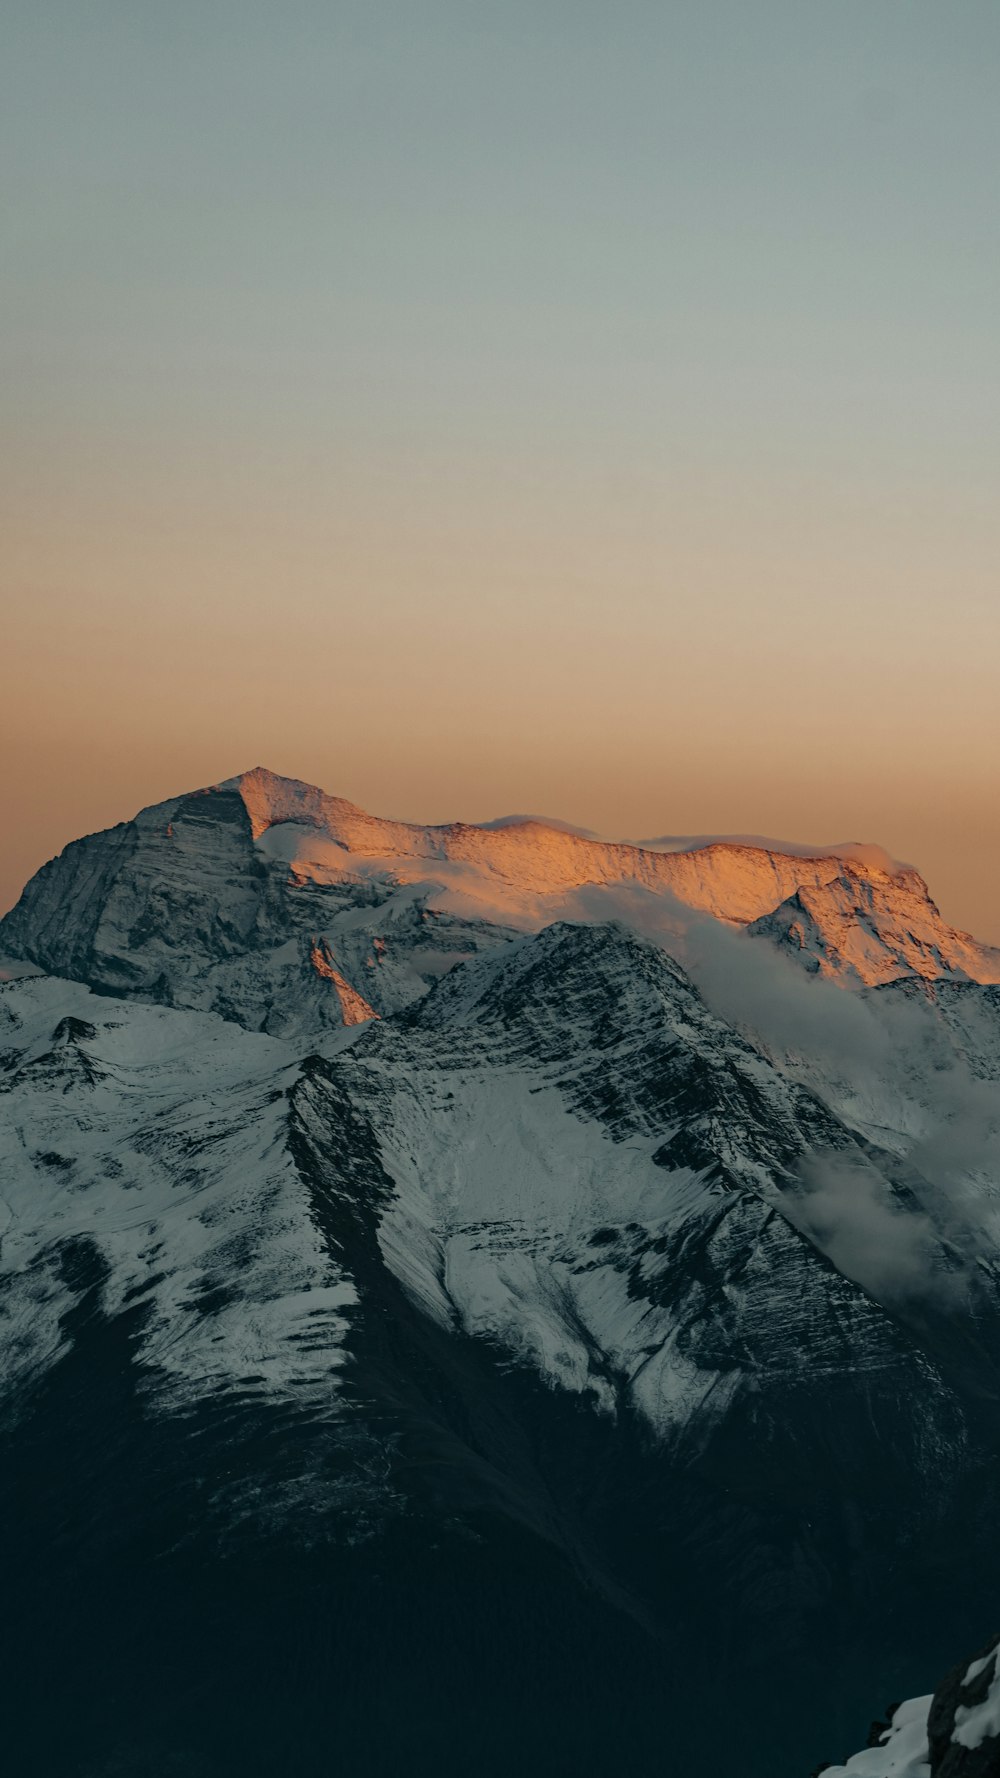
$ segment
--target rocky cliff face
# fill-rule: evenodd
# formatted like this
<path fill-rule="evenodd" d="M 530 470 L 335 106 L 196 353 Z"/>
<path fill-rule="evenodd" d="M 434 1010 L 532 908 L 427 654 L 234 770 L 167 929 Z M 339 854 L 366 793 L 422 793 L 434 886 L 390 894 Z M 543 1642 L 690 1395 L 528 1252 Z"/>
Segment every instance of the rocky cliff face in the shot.
<path fill-rule="evenodd" d="M 701 856 L 604 847 L 550 828 L 413 830 L 257 772 L 70 847 L 30 885 L 0 935 L 35 971 L 0 986 L 0 1334 L 5 1461 L 0 1508 L 15 1749 L 40 1772 L 267 1773 L 316 1765 L 336 1720 L 345 1771 L 613 1771 L 656 1761 L 694 1772 L 722 1688 L 731 1707 L 713 1729 L 713 1770 L 738 1757 L 752 1778 L 805 1772 L 818 1739 L 845 1741 L 875 1661 L 896 1675 L 936 1659 L 997 1590 L 992 1508 L 1000 1433 L 1000 1284 L 994 1083 L 1000 1072 L 997 989 L 971 980 L 942 928 L 933 972 L 906 971 L 898 901 L 925 906 L 922 888 L 868 863 L 865 909 L 901 974 L 869 991 L 842 935 L 812 978 L 742 926 L 771 894 L 842 895 L 845 862 L 713 846 Z M 718 953 L 697 925 L 686 965 L 648 933 L 652 897 L 686 946 L 683 909 L 725 921 Z"/>

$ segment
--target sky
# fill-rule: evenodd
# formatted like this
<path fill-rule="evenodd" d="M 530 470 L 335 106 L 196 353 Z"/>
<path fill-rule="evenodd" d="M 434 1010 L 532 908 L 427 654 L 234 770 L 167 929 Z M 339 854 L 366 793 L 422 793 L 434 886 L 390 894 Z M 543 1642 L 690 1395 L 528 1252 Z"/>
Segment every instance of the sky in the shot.
<path fill-rule="evenodd" d="M 921 867 L 946 918 L 999 943 L 1000 210 L 1000 9 L 993 0 L 540 0 L 87 0 L 14 0 L 6 9 L 0 88 L 0 751 L 0 908 L 63 843 L 170 795 L 263 763 L 387 815 L 431 822 L 537 812 L 616 836 L 754 832 L 808 842 L 871 840 Z"/>

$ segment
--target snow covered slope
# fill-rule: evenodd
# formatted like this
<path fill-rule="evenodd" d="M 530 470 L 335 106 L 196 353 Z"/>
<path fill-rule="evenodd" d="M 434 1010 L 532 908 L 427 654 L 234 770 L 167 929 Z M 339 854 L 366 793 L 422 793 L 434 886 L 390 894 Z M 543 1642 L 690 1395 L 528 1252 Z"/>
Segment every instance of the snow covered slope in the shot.
<path fill-rule="evenodd" d="M 294 1078 L 294 1058 L 281 1044 L 202 1015 L 117 1003 L 65 982 L 36 976 L 0 993 L 0 1342 L 5 1392 L 18 1401 L 66 1354 L 72 1308 L 99 1277 L 103 1313 L 112 1318 L 141 1303 L 143 1323 L 137 1350 L 148 1390 L 165 1412 L 226 1389 L 294 1401 L 314 1414 L 337 1411 L 335 1380 L 351 1306 L 358 1300 L 353 1283 L 324 1247 L 310 1219 L 307 1193 L 287 1149 L 284 1086 Z"/>
<path fill-rule="evenodd" d="M 756 919 L 749 927 L 752 934 L 768 937 L 799 958 L 808 969 L 873 985 L 910 973 L 928 980 L 949 975 L 978 981 L 998 980 L 997 959 L 968 936 L 945 927 L 919 873 L 905 868 L 893 874 L 845 862 L 840 872 L 818 888 L 803 885 L 771 912 Z"/>
<path fill-rule="evenodd" d="M 613 1417 L 628 1406 L 660 1440 L 702 1441 L 747 1388 L 784 1416 L 797 1388 L 814 1388 L 815 1371 L 865 1375 L 865 1389 L 893 1397 L 909 1369 L 919 1415 L 951 1427 L 957 1409 L 933 1359 L 934 1288 L 967 1279 L 968 1264 L 948 1231 L 921 1221 L 927 1276 L 919 1316 L 927 1358 L 908 1348 L 887 1269 L 885 1310 L 827 1263 L 838 1242 L 809 1220 L 808 1157 L 821 1154 L 877 1189 L 887 1217 L 904 1213 L 892 1155 L 858 1139 L 830 1110 L 711 1013 L 682 969 L 658 949 L 621 927 L 555 926 L 454 971 L 411 1012 L 331 1035 L 311 1055 L 208 1015 L 118 1001 L 49 977 L 28 978 L 0 989 L 0 1161 L 7 1226 L 1 1251 L 9 1385 L 28 1386 L 61 1357 L 75 1287 L 62 1255 L 80 1241 L 100 1260 L 105 1314 L 141 1299 L 145 1317 L 134 1347 L 152 1398 L 175 1401 L 186 1391 L 290 1391 L 312 1412 L 337 1411 L 336 1370 L 349 1358 L 351 1313 L 360 1296 L 349 1245 L 329 1252 L 318 1226 L 311 1181 L 335 1141 L 337 1183 L 377 1157 L 369 1205 L 382 1258 L 424 1316 L 482 1339 Z"/>

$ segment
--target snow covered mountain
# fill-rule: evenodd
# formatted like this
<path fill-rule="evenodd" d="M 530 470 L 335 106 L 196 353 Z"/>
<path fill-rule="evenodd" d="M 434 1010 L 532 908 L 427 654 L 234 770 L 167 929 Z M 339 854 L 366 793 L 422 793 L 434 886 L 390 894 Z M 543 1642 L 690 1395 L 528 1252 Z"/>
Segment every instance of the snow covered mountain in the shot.
<path fill-rule="evenodd" d="M 679 928 L 693 912 L 765 934 L 820 972 L 874 984 L 907 975 L 1000 983 L 1000 954 L 946 927 L 915 870 L 831 855 L 807 857 L 724 843 L 672 854 L 598 841 L 533 822 L 511 826 L 423 828 L 374 818 L 342 800 L 258 769 L 218 786 L 157 805 L 118 827 L 73 844 L 34 878 L 0 928 L 0 947 L 97 988 L 205 1010 L 275 1034 L 353 1022 L 367 1009 L 389 1014 L 419 997 L 448 967 L 521 931 L 536 931 L 558 919 L 612 918 L 622 897 L 640 898 Z"/>
<path fill-rule="evenodd" d="M 699 1716 L 723 1687 L 732 1711 L 714 1730 L 719 1763 L 741 1750 L 749 1710 L 760 1755 L 750 1778 L 802 1778 L 828 1733 L 844 1744 L 877 1662 L 900 1679 L 966 1636 L 1000 1579 L 992 1532 L 1000 1420 L 1000 994 L 996 954 L 943 924 L 916 872 L 874 855 L 809 855 L 714 842 L 684 853 L 608 844 L 541 823 L 428 829 L 377 820 L 341 800 L 261 771 L 169 802 L 70 847 L 36 876 L 0 929 L 10 977 L 0 989 L 0 1344 L 6 1453 L 0 1521 L 19 1735 L 42 1773 L 312 1771 L 336 1715 L 340 1770 L 451 1773 L 529 1771 L 613 1772 L 661 1756 L 666 1732 L 677 1773 L 701 1769 Z M 958 1598 L 948 1580 L 961 1549 L 975 1571 Z M 42 1671 L 23 1626 L 55 1643 Z M 56 1670 L 60 1711 L 43 1707 Z"/>

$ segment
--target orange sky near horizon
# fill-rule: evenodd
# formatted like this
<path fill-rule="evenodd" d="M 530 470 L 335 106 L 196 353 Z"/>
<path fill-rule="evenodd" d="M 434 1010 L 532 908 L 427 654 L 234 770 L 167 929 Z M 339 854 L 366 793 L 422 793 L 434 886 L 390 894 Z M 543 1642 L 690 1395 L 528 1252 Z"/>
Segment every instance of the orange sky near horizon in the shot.
<path fill-rule="evenodd" d="M 489 13 L 449 0 L 283 4 L 47 0 L 11 19 L 0 76 L 0 202 L 8 247 L 0 267 L 1 907 L 63 843 L 167 796 L 263 763 L 386 814 L 430 823 L 525 812 L 558 817 L 610 836 L 742 832 L 809 842 L 872 840 L 921 869 L 947 920 L 1000 944 L 1000 697 L 999 235 L 990 225 L 1000 144 L 1000 8 L 972 0 L 953 10 L 914 0 L 904 33 L 891 7 L 643 0 L 513 0 Z"/>
<path fill-rule="evenodd" d="M 557 816 L 611 837 L 740 832 L 804 841 L 874 840 L 921 869 L 949 921 L 1000 943 L 995 889 L 1000 852 L 995 802 L 997 614 L 984 603 L 956 644 L 943 601 L 907 611 L 903 595 L 874 610 L 866 588 L 838 597 L 839 563 L 812 572 L 814 599 L 796 601 L 797 562 L 783 565 L 784 586 L 769 548 L 770 601 L 754 591 L 764 575 L 747 526 L 709 566 L 699 539 L 683 548 L 666 521 L 647 516 L 645 542 L 655 574 L 627 556 L 615 514 L 593 510 L 587 541 L 571 553 L 539 535 L 523 560 L 524 528 L 478 557 L 486 517 L 466 508 L 465 533 L 428 536 L 427 520 L 352 552 L 349 536 L 330 554 L 314 534 L 315 558 L 304 560 L 307 514 L 295 520 L 296 562 L 290 534 L 215 538 L 199 564 L 171 538 L 153 547 L 118 517 L 113 550 L 99 512 L 72 534 L 30 537 L 30 567 L 47 597 L 27 598 L 8 613 L 2 736 L 0 904 L 12 903 L 30 872 L 71 838 L 130 816 L 141 806 L 261 764 L 320 785 L 378 813 L 419 821 L 482 820 L 512 812 Z M 464 596 L 474 575 L 479 597 Z"/>

